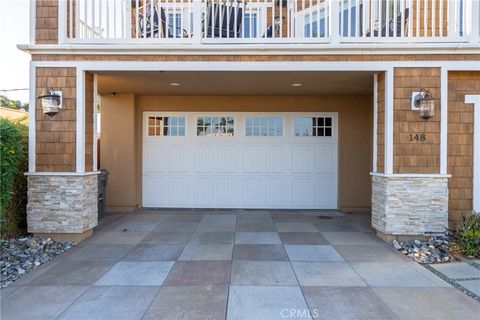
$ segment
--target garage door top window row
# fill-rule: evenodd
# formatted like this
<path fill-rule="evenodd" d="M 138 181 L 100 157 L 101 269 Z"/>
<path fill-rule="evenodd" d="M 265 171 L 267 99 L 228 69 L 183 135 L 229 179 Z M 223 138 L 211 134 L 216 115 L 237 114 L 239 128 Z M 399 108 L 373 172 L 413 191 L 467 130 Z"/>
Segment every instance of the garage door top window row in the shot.
<path fill-rule="evenodd" d="M 251 136 L 270 137 L 282 137 L 284 134 L 284 119 L 279 116 L 247 116 L 245 119 L 245 135 L 251 137 Z M 318 117 L 296 116 L 294 122 L 294 135 L 301 137 L 331 137 L 333 130 L 333 122 L 332 117 Z M 196 118 L 196 130 L 197 136 L 235 136 L 235 120 L 233 116 L 210 116 L 200 116 Z M 185 117 L 180 116 L 170 117 L 162 117 L 152 116 L 148 118 L 148 136 L 185 136 L 186 128 L 186 122 Z"/>

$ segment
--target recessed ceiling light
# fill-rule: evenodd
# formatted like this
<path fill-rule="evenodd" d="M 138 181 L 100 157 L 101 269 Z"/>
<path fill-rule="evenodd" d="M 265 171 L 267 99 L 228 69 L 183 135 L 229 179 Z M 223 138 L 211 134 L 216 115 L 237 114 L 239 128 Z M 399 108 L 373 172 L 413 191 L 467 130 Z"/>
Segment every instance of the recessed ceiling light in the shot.
<path fill-rule="evenodd" d="M 181 84 L 177 82 L 172 82 L 171 81 L 170 86 L 180 86 Z"/>
<path fill-rule="evenodd" d="M 304 84 L 298 83 L 292 83 L 291 86 L 294 87 L 300 87 Z"/>

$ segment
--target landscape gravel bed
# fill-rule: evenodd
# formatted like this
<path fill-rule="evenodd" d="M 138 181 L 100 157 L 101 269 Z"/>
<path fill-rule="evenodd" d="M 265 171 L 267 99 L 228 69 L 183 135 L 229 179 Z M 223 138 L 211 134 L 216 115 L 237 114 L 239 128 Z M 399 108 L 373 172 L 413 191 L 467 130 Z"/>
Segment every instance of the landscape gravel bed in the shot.
<path fill-rule="evenodd" d="M 76 242 L 63 241 L 59 241 L 48 238 L 32 237 L 22 237 L 20 238 L 0 239 L 1 253 L 0 261 L 1 277 L 1 286 L 2 288 L 7 286 L 27 273 L 66 251 L 76 245 Z"/>
<path fill-rule="evenodd" d="M 392 243 L 394 248 L 406 255 L 410 257 L 417 262 L 422 264 L 441 263 L 460 260 L 460 256 L 449 247 L 449 236 L 445 235 L 432 237 L 427 240 L 409 240 L 400 242 L 394 239 Z"/>

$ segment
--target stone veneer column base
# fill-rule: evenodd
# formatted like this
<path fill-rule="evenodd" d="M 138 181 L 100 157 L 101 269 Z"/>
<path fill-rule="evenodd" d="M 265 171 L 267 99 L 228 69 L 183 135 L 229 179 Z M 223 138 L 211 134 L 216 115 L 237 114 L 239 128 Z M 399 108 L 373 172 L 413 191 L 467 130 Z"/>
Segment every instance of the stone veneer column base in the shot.
<path fill-rule="evenodd" d="M 28 232 L 38 235 L 60 239 L 68 239 L 76 241 L 82 240 L 91 235 L 93 227 L 97 226 L 98 220 L 98 180 L 97 173 L 93 173 L 80 175 L 70 174 L 42 173 L 28 174 L 28 195 L 27 214 Z"/>
<path fill-rule="evenodd" d="M 403 239 L 422 236 L 427 236 L 433 233 L 443 233 L 448 225 L 448 175 L 401 175 L 388 175 L 372 173 L 372 227 L 377 230 L 377 235 L 384 240 Z"/>
<path fill-rule="evenodd" d="M 66 241 L 79 242 L 89 237 L 93 234 L 93 229 L 89 229 L 83 233 L 33 233 L 33 236 L 37 237 L 46 238 L 53 238 L 51 239 Z"/>

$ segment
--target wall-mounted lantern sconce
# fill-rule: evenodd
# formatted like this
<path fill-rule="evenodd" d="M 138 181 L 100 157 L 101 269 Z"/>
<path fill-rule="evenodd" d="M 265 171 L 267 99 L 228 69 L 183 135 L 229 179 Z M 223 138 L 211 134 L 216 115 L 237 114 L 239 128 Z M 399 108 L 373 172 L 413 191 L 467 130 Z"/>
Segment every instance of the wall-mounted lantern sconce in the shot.
<path fill-rule="evenodd" d="M 430 92 L 425 89 L 421 89 L 420 92 L 412 92 L 412 104 L 411 109 L 420 111 L 420 118 L 427 120 L 434 116 L 434 112 L 435 102 Z"/>
<path fill-rule="evenodd" d="M 40 99 L 42 104 L 43 113 L 48 115 L 52 117 L 53 116 L 57 114 L 62 108 L 62 92 L 60 91 L 56 91 L 52 88 L 45 88 L 42 94 L 43 95 L 37 96 L 37 99 Z"/>

